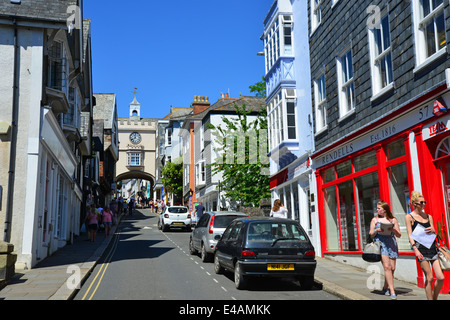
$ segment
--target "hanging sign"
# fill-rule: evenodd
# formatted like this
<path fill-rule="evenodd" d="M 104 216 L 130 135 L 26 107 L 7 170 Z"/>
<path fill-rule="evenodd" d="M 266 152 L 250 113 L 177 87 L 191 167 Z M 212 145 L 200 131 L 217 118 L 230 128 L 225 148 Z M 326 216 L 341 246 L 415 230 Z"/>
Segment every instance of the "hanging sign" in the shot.
<path fill-rule="evenodd" d="M 440 116 L 446 113 L 447 112 L 447 108 L 445 104 L 441 101 L 440 100 L 436 100 L 434 103 L 433 110 L 433 114 L 436 116 Z"/>

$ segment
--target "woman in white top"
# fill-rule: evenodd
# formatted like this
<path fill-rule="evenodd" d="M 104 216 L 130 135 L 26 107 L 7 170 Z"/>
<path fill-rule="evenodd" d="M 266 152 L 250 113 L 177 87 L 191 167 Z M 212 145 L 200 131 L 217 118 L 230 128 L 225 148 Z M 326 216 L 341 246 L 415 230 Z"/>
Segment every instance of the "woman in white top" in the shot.
<path fill-rule="evenodd" d="M 288 210 L 284 207 L 279 199 L 277 199 L 276 201 L 275 199 L 274 205 L 270 213 L 270 217 L 279 218 L 283 218 L 287 219 L 288 214 Z"/>

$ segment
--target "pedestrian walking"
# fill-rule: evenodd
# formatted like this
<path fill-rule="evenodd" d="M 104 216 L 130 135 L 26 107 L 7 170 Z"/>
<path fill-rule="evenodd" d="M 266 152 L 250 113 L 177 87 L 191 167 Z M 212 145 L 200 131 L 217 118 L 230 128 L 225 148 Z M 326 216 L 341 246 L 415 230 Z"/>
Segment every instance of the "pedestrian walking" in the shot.
<path fill-rule="evenodd" d="M 149 203 L 150 207 L 152 213 L 154 213 L 154 208 L 153 199 L 151 199 Z"/>
<path fill-rule="evenodd" d="M 196 207 L 194 213 L 196 215 L 197 219 L 196 221 L 198 222 L 203 214 L 205 210 L 205 208 L 202 203 L 203 202 L 199 202 L 199 203 Z"/>
<path fill-rule="evenodd" d="M 105 231 L 105 237 L 108 237 L 110 233 L 111 227 L 113 222 L 114 214 L 110 207 L 106 206 L 105 207 L 103 213 L 103 219 L 102 221 L 104 225 Z"/>
<path fill-rule="evenodd" d="M 100 215 L 98 214 L 98 210 L 93 206 L 92 206 L 90 211 L 86 217 L 86 220 L 88 224 L 89 236 L 91 242 L 95 242 L 96 233 L 98 228 L 98 224 L 100 220 Z"/>
<path fill-rule="evenodd" d="M 158 206 L 159 200 L 157 200 L 159 199 L 155 200 L 154 205 L 155 209 L 155 213 L 158 213 Z"/>
<path fill-rule="evenodd" d="M 394 216 L 391 211 L 388 203 L 381 201 L 377 203 L 377 215 L 371 220 L 370 229 L 370 235 L 375 241 L 379 241 L 381 245 L 381 260 L 385 275 L 385 281 L 383 289 L 385 295 L 389 295 L 391 299 L 395 300 L 397 298 L 394 287 L 394 274 L 396 267 L 396 260 L 399 256 L 398 251 L 398 245 L 396 239 L 401 237 L 401 233 L 398 221 Z"/>
<path fill-rule="evenodd" d="M 128 205 L 127 200 L 124 200 L 123 203 L 123 214 L 126 214 L 128 210 Z"/>
<path fill-rule="evenodd" d="M 422 237 L 424 238 L 436 236 L 436 232 L 434 228 L 433 217 L 423 211 L 427 202 L 422 194 L 416 190 L 411 193 L 411 202 L 414 209 L 411 213 L 405 216 L 407 230 L 410 243 L 422 270 L 425 278 L 425 291 L 428 300 L 437 300 L 440 292 L 444 284 L 444 274 L 439 263 L 437 246 L 434 240 L 430 247 L 429 247 L 415 240 L 413 234 L 415 230 L 419 225 L 425 229 L 422 232 Z M 433 270 L 436 280 L 433 290 L 433 280 L 434 282 Z"/>
<path fill-rule="evenodd" d="M 288 218 L 288 211 L 284 206 L 281 201 L 282 200 L 277 199 L 274 201 L 274 205 L 270 213 L 270 217 L 279 218 Z"/>
<path fill-rule="evenodd" d="M 128 204 L 129 211 L 129 215 L 130 217 L 133 213 L 134 205 L 134 199 L 131 199 L 129 205 Z"/>

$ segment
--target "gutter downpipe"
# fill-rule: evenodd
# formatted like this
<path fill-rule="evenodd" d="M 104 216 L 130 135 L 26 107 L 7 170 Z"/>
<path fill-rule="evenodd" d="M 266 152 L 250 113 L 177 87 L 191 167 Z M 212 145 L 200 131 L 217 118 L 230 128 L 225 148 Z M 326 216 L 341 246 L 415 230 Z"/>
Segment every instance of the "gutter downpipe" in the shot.
<path fill-rule="evenodd" d="M 13 206 L 14 187 L 15 177 L 16 158 L 17 140 L 18 105 L 19 72 L 19 65 L 20 53 L 18 43 L 18 34 L 17 21 L 14 17 L 13 21 L 14 31 L 14 64 L 13 87 L 12 114 L 11 132 L 10 153 L 8 177 L 8 185 L 7 202 L 3 241 L 9 243 L 11 240 L 11 225 Z"/>

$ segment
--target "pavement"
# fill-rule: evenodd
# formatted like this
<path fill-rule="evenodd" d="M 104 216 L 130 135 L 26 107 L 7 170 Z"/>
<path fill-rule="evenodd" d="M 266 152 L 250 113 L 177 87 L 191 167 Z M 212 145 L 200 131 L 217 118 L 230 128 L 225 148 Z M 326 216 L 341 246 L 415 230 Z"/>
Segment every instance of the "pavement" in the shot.
<path fill-rule="evenodd" d="M 59 250 L 51 256 L 45 259 L 32 269 L 16 271 L 15 276 L 0 291 L 0 300 L 72 300 L 79 288 L 74 283 L 75 274 L 81 281 L 81 285 L 87 279 L 107 248 L 112 239 L 117 226 L 113 226 L 110 237 L 105 237 L 105 233 L 98 233 L 95 242 L 86 241 L 87 237 L 84 233 L 72 243 Z M 390 296 L 386 296 L 379 290 L 368 289 L 368 278 L 372 275 L 365 270 L 325 258 L 317 257 L 317 266 L 315 275 L 316 287 L 339 297 L 344 300 L 390 300 Z M 414 284 L 406 282 L 395 280 L 397 300 L 426 300 L 425 291 Z M 450 300 L 450 294 L 441 294 L 438 300 Z M 384 278 L 381 274 L 381 284 L 385 283 Z"/>

